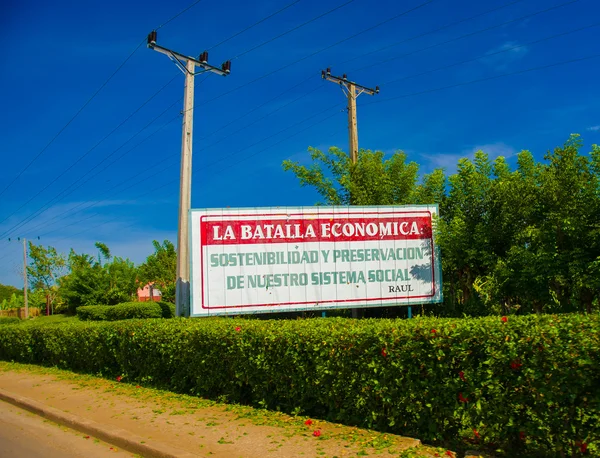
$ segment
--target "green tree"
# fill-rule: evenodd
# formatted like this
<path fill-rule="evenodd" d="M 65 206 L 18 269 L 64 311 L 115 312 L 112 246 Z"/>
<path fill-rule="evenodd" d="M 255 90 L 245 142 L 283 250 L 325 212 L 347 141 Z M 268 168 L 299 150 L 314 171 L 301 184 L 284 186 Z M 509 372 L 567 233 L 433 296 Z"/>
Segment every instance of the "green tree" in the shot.
<path fill-rule="evenodd" d="M 54 307 L 54 302 L 58 294 L 57 282 L 58 278 L 64 274 L 66 266 L 66 261 L 63 255 L 59 254 L 55 248 L 49 246 L 46 248 L 41 245 L 35 245 L 29 241 L 29 256 L 30 262 L 27 270 L 30 287 L 34 290 L 43 290 L 45 294 L 46 304 L 46 314 L 50 315 L 50 309 Z"/>
<path fill-rule="evenodd" d="M 151 282 L 158 286 L 161 291 L 163 300 L 171 302 L 175 302 L 177 255 L 174 244 L 168 240 L 164 240 L 162 244 L 154 239 L 153 244 L 155 252 L 147 257 L 146 261 L 139 266 L 139 278 L 140 286 L 143 286 Z"/>
<path fill-rule="evenodd" d="M 332 147 L 326 153 L 314 148 L 309 148 L 309 153 L 313 162 L 309 167 L 287 160 L 283 162 L 283 170 L 292 172 L 299 180 L 301 186 L 313 187 L 319 193 L 323 200 L 320 204 L 331 205 L 396 205 L 414 203 L 416 196 L 414 195 L 418 176 L 418 165 L 414 162 L 407 163 L 407 155 L 401 151 L 394 153 L 389 159 L 385 159 L 385 154 L 380 151 L 360 150 L 356 165 L 351 162 L 347 154 L 338 148 Z"/>
<path fill-rule="evenodd" d="M 96 247 L 101 251 L 98 259 L 86 254 L 78 254 L 72 249 L 69 255 L 68 260 L 69 273 L 60 280 L 60 292 L 66 303 L 69 313 L 75 313 L 76 308 L 83 305 L 111 305 L 131 301 L 134 297 L 137 290 L 137 279 L 138 271 L 136 267 L 130 260 L 119 257 L 113 257 L 105 244 L 97 243 Z"/>
<path fill-rule="evenodd" d="M 0 284 L 0 301 L 6 300 L 8 301 L 11 297 L 14 294 L 23 296 L 23 292 L 22 290 L 10 285 L 6 285 Z"/>

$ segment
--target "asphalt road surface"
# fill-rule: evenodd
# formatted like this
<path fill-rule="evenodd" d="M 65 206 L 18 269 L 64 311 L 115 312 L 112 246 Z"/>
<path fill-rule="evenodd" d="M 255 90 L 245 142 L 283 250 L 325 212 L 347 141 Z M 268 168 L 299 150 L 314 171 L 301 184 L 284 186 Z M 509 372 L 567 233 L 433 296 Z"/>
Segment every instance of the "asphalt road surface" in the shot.
<path fill-rule="evenodd" d="M 22 409 L 15 407 L 10 404 L 0 401 L 0 458 L 100 458 L 111 457 L 120 458 L 136 456 L 94 438 L 51 422 Z"/>

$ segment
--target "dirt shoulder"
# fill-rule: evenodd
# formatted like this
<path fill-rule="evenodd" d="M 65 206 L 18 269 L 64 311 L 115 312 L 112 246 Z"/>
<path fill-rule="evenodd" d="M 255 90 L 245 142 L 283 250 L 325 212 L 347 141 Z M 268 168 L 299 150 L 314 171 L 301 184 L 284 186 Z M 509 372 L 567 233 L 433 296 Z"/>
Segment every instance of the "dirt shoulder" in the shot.
<path fill-rule="evenodd" d="M 420 445 L 418 440 L 320 421 L 304 417 L 287 415 L 243 406 L 217 403 L 199 398 L 129 384 L 50 368 L 0 362 L 0 390 L 17 395 L 107 427 L 120 429 L 143 441 L 150 441 L 200 456 L 257 458 L 262 457 L 343 457 L 376 455 L 382 457 L 424 457 L 447 456 L 445 451 Z"/>

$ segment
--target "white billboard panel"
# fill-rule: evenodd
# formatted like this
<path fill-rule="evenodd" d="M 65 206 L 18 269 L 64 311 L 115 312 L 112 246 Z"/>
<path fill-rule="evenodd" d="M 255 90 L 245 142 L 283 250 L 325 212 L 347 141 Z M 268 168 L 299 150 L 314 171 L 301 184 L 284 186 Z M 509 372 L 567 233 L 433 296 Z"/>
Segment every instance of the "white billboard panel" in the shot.
<path fill-rule="evenodd" d="M 192 210 L 190 222 L 192 276 L 191 316 L 199 316 L 360 307 L 369 307 L 441 302 L 441 262 L 432 234 L 437 205 L 423 206 L 355 207 L 291 207 L 205 210 Z"/>

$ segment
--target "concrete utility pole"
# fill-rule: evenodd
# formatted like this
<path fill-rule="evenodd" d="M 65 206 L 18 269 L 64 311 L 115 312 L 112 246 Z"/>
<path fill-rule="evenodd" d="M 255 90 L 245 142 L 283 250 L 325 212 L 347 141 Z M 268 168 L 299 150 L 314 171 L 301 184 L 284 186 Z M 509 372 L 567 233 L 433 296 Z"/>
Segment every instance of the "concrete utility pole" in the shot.
<path fill-rule="evenodd" d="M 178 222 L 177 255 L 176 311 L 176 316 L 189 316 L 190 304 L 190 267 L 189 244 L 189 215 L 191 207 L 192 136 L 193 132 L 194 84 L 195 75 L 207 72 L 212 72 L 226 77 L 230 72 L 231 62 L 227 61 L 219 68 L 208 64 L 208 52 L 204 51 L 197 59 L 170 50 L 157 44 L 157 32 L 152 30 L 147 39 L 147 46 L 152 49 L 168 56 L 185 75 L 181 160 L 179 213 Z M 196 72 L 196 66 L 201 70 Z"/>
<path fill-rule="evenodd" d="M 27 257 L 26 238 L 23 238 L 23 265 L 24 287 L 24 299 L 25 315 L 25 319 L 28 319 L 28 297 L 27 293 L 28 289 L 27 263 Z"/>
<path fill-rule="evenodd" d="M 352 163 L 357 163 L 358 157 L 358 134 L 357 123 L 356 102 L 356 98 L 363 93 L 367 93 L 369 95 L 373 95 L 379 93 L 379 88 L 377 85 L 374 90 L 348 80 L 346 74 L 341 77 L 331 76 L 331 69 L 327 67 L 327 70 L 322 70 L 321 74 L 323 79 L 339 84 L 347 96 L 348 100 L 348 120 L 349 142 L 349 153 Z"/>
<path fill-rule="evenodd" d="M 348 100 L 348 104 L 347 108 L 348 112 L 349 151 L 350 158 L 353 164 L 356 164 L 358 160 L 358 132 L 357 125 L 356 98 L 363 93 L 372 95 L 380 93 L 377 85 L 374 90 L 348 80 L 346 73 L 341 77 L 331 75 L 331 69 L 327 68 L 326 70 L 322 70 L 321 75 L 323 79 L 339 84 L 343 91 L 347 96 Z M 361 314 L 357 308 L 352 308 L 352 318 L 358 318 Z"/>

